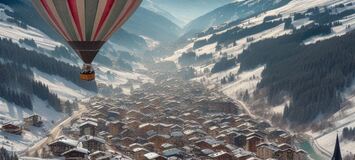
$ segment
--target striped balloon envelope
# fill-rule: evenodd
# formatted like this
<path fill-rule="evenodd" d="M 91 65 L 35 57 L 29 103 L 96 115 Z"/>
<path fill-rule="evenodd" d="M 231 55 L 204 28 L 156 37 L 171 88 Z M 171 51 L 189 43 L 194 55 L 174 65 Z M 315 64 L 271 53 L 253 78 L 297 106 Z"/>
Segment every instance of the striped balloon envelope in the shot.
<path fill-rule="evenodd" d="M 77 53 L 86 64 L 91 64 L 100 49 L 103 45 L 110 37 L 117 30 L 123 25 L 139 6 L 142 0 L 32 0 L 33 4 L 39 13 L 63 36 L 68 43 Z"/>

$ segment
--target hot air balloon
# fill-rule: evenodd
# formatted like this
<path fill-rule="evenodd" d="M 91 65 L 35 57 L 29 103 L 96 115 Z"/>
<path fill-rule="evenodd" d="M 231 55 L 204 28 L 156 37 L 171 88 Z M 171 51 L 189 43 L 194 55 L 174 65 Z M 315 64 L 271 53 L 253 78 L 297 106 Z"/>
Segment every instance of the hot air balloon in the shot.
<path fill-rule="evenodd" d="M 73 48 L 84 63 L 80 77 L 83 80 L 91 81 L 95 79 L 95 73 L 92 64 L 93 61 L 100 49 L 111 36 L 116 31 L 123 25 L 139 6 L 142 0 L 32 0 L 33 4 L 42 17 L 44 17 L 68 43 Z"/>

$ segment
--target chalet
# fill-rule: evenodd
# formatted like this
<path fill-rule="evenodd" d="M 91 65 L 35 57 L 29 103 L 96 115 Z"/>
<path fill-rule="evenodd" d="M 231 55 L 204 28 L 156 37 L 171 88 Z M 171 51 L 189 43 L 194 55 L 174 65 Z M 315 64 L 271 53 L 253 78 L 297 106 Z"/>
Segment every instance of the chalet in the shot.
<path fill-rule="evenodd" d="M 75 148 L 71 149 L 61 154 L 61 156 L 64 156 L 65 158 L 65 160 L 84 160 L 88 159 L 89 151 L 87 149 L 81 148 Z"/>
<path fill-rule="evenodd" d="M 251 152 L 246 151 L 243 149 L 240 148 L 233 151 L 234 156 L 236 159 L 237 160 L 247 160 L 249 158 L 254 157 L 254 154 Z"/>
<path fill-rule="evenodd" d="M 138 111 L 134 110 L 131 110 L 127 112 L 127 117 L 136 117 L 136 118 L 140 117 L 144 117 L 145 115 Z"/>
<path fill-rule="evenodd" d="M 225 133 L 225 136 L 224 141 L 229 144 L 234 144 L 234 139 L 238 134 L 238 133 L 233 131 L 231 132 L 230 133 L 229 131 Z"/>
<path fill-rule="evenodd" d="M 211 126 L 210 128 L 209 126 L 208 133 L 214 136 L 216 136 L 217 135 L 219 131 L 219 127 L 217 126 Z"/>
<path fill-rule="evenodd" d="M 302 160 L 307 159 L 307 153 L 303 150 L 298 150 L 295 152 L 294 159 L 295 160 Z"/>
<path fill-rule="evenodd" d="M 107 121 L 105 119 L 101 118 L 100 117 L 97 121 L 98 126 L 97 127 L 97 132 L 106 131 L 107 131 L 107 126 L 106 128 Z"/>
<path fill-rule="evenodd" d="M 285 131 L 280 129 L 270 128 L 268 128 L 267 131 L 268 131 L 268 135 L 267 138 L 271 141 L 276 141 L 276 140 L 279 136 L 285 134 L 289 134 Z"/>
<path fill-rule="evenodd" d="M 185 141 L 184 142 L 183 136 L 184 134 L 183 133 L 179 131 L 174 131 L 176 132 L 172 132 L 170 135 L 171 137 L 170 141 L 172 141 L 170 142 L 179 147 L 182 147 L 183 146 Z"/>
<path fill-rule="evenodd" d="M 264 159 L 273 158 L 274 158 L 275 152 L 279 151 L 279 148 L 276 146 L 272 144 L 264 143 L 260 143 L 262 144 L 257 145 L 257 149 L 256 153 L 257 157 Z"/>
<path fill-rule="evenodd" d="M 249 123 L 244 123 L 236 127 L 240 130 L 244 130 L 249 128 L 249 126 L 250 128 Z"/>
<path fill-rule="evenodd" d="M 259 122 L 256 126 L 259 130 L 265 130 L 267 128 L 271 127 L 270 123 L 265 121 L 263 121 Z"/>
<path fill-rule="evenodd" d="M 174 145 L 169 143 L 165 143 L 161 145 L 161 148 L 164 150 L 170 149 L 174 148 Z"/>
<path fill-rule="evenodd" d="M 156 113 L 156 110 L 154 106 L 150 105 L 142 108 L 140 108 L 140 112 L 144 114 L 149 114 Z"/>
<path fill-rule="evenodd" d="M 139 132 L 141 133 L 145 133 L 151 130 L 156 130 L 156 125 L 151 123 L 143 123 L 145 124 L 141 124 L 139 127 Z"/>
<path fill-rule="evenodd" d="M 146 149 L 144 148 L 136 148 L 134 149 L 133 150 L 133 155 L 135 160 L 144 160 L 144 158 L 145 160 L 144 155 L 150 152 Z"/>
<path fill-rule="evenodd" d="M 204 149 L 202 150 L 201 151 L 204 156 L 207 156 L 212 154 L 215 153 L 213 150 L 209 149 Z"/>
<path fill-rule="evenodd" d="M 184 130 L 183 133 L 188 137 L 186 138 L 197 137 L 204 137 L 208 134 L 207 133 L 200 129 L 187 129 L 189 130 Z"/>
<path fill-rule="evenodd" d="M 113 137 L 110 133 L 105 131 L 102 131 L 98 133 L 98 137 L 99 137 L 107 141 L 107 143 L 111 143 L 108 141 L 111 141 L 112 136 Z"/>
<path fill-rule="evenodd" d="M 165 143 L 167 143 L 170 138 L 170 136 L 168 135 L 163 135 L 157 134 L 159 135 L 155 135 L 153 136 L 148 138 L 148 141 L 154 143 L 154 145 L 156 149 L 160 149 L 161 145 Z"/>
<path fill-rule="evenodd" d="M 235 119 L 235 120 L 233 124 L 234 127 L 236 127 L 243 124 L 244 122 L 245 124 L 245 120 L 240 118 L 239 118 Z"/>
<path fill-rule="evenodd" d="M 120 112 L 114 111 L 108 111 L 107 114 L 108 119 L 114 121 L 114 120 L 118 120 L 119 119 L 121 115 L 120 116 Z"/>
<path fill-rule="evenodd" d="M 182 126 L 181 125 L 185 122 L 179 117 L 174 116 L 171 116 L 167 117 L 161 117 L 161 121 L 167 123 L 178 125 Z"/>
<path fill-rule="evenodd" d="M 31 115 L 31 116 L 24 118 L 24 121 L 25 127 L 33 126 L 37 127 L 41 127 L 43 123 L 41 117 L 42 116 L 36 115 Z"/>
<path fill-rule="evenodd" d="M 92 160 L 96 160 L 98 158 L 106 155 L 106 153 L 102 151 L 96 151 L 92 153 L 89 155 L 90 160 L 91 159 Z"/>
<path fill-rule="evenodd" d="M 257 145 L 261 143 L 263 140 L 263 138 L 259 136 L 253 135 L 248 137 L 246 142 L 247 142 L 246 146 L 247 150 L 255 153 L 257 150 Z"/>
<path fill-rule="evenodd" d="M 238 146 L 236 147 L 244 148 L 246 145 L 247 141 L 247 137 L 243 134 L 239 134 L 235 136 L 234 139 L 234 145 Z"/>
<path fill-rule="evenodd" d="M 96 122 L 90 121 L 86 121 L 84 122 L 79 125 L 80 133 L 81 136 L 86 135 L 96 136 L 97 132 L 96 134 L 96 129 L 98 124 Z"/>
<path fill-rule="evenodd" d="M 225 141 L 227 139 L 225 134 L 221 134 L 219 135 L 215 138 L 219 141 Z"/>
<path fill-rule="evenodd" d="M 148 140 L 146 138 L 138 137 L 136 138 L 135 139 L 135 143 L 143 144 L 148 143 Z"/>
<path fill-rule="evenodd" d="M 154 143 L 148 142 L 149 143 L 142 144 L 142 147 L 150 151 L 154 151 Z"/>
<path fill-rule="evenodd" d="M 64 136 L 62 136 L 60 137 L 54 141 L 48 144 L 49 148 L 53 155 L 58 156 L 59 156 L 65 152 L 69 150 L 77 147 L 79 143 L 78 141 L 70 139 Z"/>
<path fill-rule="evenodd" d="M 123 130 L 119 135 L 121 137 L 131 137 L 132 138 L 137 136 L 137 132 L 133 129 L 131 128 L 127 128 Z"/>
<path fill-rule="evenodd" d="M 122 129 L 125 124 L 119 121 L 115 121 L 111 122 L 108 122 L 107 125 L 107 129 L 110 134 L 114 136 L 118 136 L 119 134 L 123 129 Z"/>
<path fill-rule="evenodd" d="M 217 152 L 222 151 L 226 152 L 230 152 L 232 150 L 228 150 L 230 149 L 228 148 L 223 144 L 216 144 L 212 145 L 213 150 Z"/>
<path fill-rule="evenodd" d="M 82 136 L 79 140 L 82 144 L 82 147 L 87 149 L 91 152 L 100 151 L 104 150 L 105 140 L 100 138 L 88 135 L 84 135 L 86 136 Z"/>
<path fill-rule="evenodd" d="M 292 148 L 288 148 L 286 149 L 280 150 L 276 152 L 275 151 L 275 156 L 277 159 L 288 160 L 294 160 L 295 152 L 296 151 Z"/>
<path fill-rule="evenodd" d="M 11 124 L 13 123 L 10 123 L 3 125 L 1 129 L 2 131 L 13 134 L 21 135 L 22 133 L 22 131 L 23 129 L 21 125 Z"/>
<path fill-rule="evenodd" d="M 159 122 L 156 126 L 157 131 L 161 134 L 166 134 L 170 133 L 170 127 L 172 127 L 172 125 L 170 124 L 160 123 Z"/>
<path fill-rule="evenodd" d="M 134 139 L 130 137 L 125 137 L 121 139 L 120 142 L 121 144 L 125 146 L 129 146 L 130 144 L 134 143 Z"/>
<path fill-rule="evenodd" d="M 202 140 L 197 142 L 194 144 L 194 145 L 202 149 L 213 149 L 212 144 L 213 146 L 213 144 L 206 142 L 208 141 Z"/>
<path fill-rule="evenodd" d="M 201 124 L 207 120 L 203 117 L 199 116 L 198 115 L 196 121 Z"/>
<path fill-rule="evenodd" d="M 290 144 L 291 146 L 292 142 L 292 135 L 290 135 L 286 133 L 279 135 L 276 140 L 276 143 L 280 144 L 287 143 L 285 144 Z"/>
<path fill-rule="evenodd" d="M 170 127 L 172 133 L 173 132 L 180 132 L 184 129 L 179 125 L 174 125 Z"/>
<path fill-rule="evenodd" d="M 132 143 L 134 144 L 130 144 L 128 147 L 128 149 L 133 151 L 135 148 L 145 148 L 141 146 L 143 145 L 138 143 Z"/>
<path fill-rule="evenodd" d="M 282 150 L 288 149 L 292 149 L 293 147 L 290 145 L 286 143 L 282 143 L 284 144 L 279 144 L 278 147 L 279 148 Z"/>
<path fill-rule="evenodd" d="M 139 121 L 135 120 L 130 120 L 132 121 L 127 122 L 126 126 L 132 128 L 138 128 L 141 123 Z"/>

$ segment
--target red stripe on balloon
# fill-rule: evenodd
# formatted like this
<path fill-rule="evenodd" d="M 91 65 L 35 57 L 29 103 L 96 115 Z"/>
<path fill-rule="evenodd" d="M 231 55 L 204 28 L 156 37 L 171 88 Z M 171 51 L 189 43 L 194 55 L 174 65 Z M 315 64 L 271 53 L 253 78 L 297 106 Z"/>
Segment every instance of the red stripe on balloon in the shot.
<path fill-rule="evenodd" d="M 48 14 L 49 16 L 49 18 L 51 18 L 55 24 L 59 29 L 62 33 L 65 38 L 69 40 L 70 40 L 64 31 L 60 26 L 59 23 L 50 9 L 50 8 L 45 0 L 40 0 L 41 3 Z"/>
<path fill-rule="evenodd" d="M 101 18 L 97 29 L 94 36 L 94 40 L 96 40 L 97 37 L 99 32 L 103 26 L 104 23 L 108 17 L 109 14 L 113 6 L 114 2 L 114 0 L 107 0 L 107 3 L 106 3 L 104 11 Z"/>
<path fill-rule="evenodd" d="M 76 2 L 76 0 L 67 0 L 70 11 L 72 16 L 74 20 L 74 22 L 76 26 L 78 33 L 79 31 L 80 39 L 83 40 L 83 34 L 81 28 L 79 17 L 78 10 Z"/>
<path fill-rule="evenodd" d="M 121 24 L 123 20 L 127 18 L 128 15 L 137 4 L 138 0 L 136 0 L 132 3 L 131 3 L 129 7 L 126 11 L 122 17 L 118 22 L 109 33 L 110 34 L 108 34 L 103 38 L 105 39 L 115 31 L 115 28 L 119 27 L 117 26 Z"/>

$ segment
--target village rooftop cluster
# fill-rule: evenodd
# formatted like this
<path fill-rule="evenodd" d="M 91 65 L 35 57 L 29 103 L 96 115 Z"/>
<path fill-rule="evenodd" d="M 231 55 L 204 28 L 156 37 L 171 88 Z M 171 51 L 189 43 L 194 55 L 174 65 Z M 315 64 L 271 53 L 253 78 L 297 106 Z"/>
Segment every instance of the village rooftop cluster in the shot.
<path fill-rule="evenodd" d="M 86 105 L 88 110 L 78 118 L 72 120 L 70 124 L 62 129 L 62 135 L 46 145 L 46 152 L 41 154 L 48 158 L 61 157 L 68 159 L 81 159 L 104 160 L 118 159 L 155 160 L 201 159 L 208 160 L 254 160 L 263 159 L 303 160 L 307 159 L 307 155 L 303 150 L 297 149 L 294 143 L 294 136 L 287 131 L 272 127 L 267 121 L 260 120 L 243 113 L 242 109 L 231 100 L 216 91 L 206 90 L 200 83 L 188 82 L 167 76 L 159 76 L 154 84 L 149 83 L 134 91 L 131 95 L 106 98 L 94 97 Z M 6 125 L 2 129 L 6 131 Z"/>

